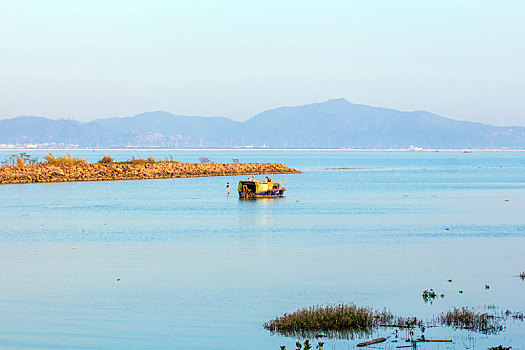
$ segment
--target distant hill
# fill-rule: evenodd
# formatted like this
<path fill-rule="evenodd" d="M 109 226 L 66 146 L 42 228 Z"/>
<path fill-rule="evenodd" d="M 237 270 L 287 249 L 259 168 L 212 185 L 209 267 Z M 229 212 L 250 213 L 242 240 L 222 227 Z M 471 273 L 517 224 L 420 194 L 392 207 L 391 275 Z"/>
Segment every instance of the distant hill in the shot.
<path fill-rule="evenodd" d="M 87 147 L 98 147 L 106 145 L 110 142 L 118 142 L 118 137 L 100 125 L 93 123 L 83 123 L 78 121 L 65 119 L 59 120 L 54 120 L 42 117 L 23 116 L 11 119 L 0 120 L 0 144 L 26 145 L 29 144 L 52 144 L 65 146 L 68 145 L 77 145 Z"/>
<path fill-rule="evenodd" d="M 160 111 L 154 112 L 142 113 L 132 117 L 100 119 L 95 120 L 89 124 L 97 125 L 115 134 L 122 134 L 127 141 L 121 145 L 171 147 L 176 148 L 183 147 L 195 147 L 199 148 L 216 147 L 224 147 L 235 146 L 229 140 L 229 135 L 233 135 L 241 123 L 222 117 L 179 116 Z"/>
<path fill-rule="evenodd" d="M 324 102 L 294 107 L 283 107 L 263 112 L 244 122 L 236 122 L 224 117 L 207 117 L 174 115 L 167 112 L 149 112 L 130 117 L 99 119 L 86 123 L 70 120 L 53 120 L 41 117 L 22 117 L 0 120 L 0 144 L 26 145 L 31 144 L 53 144 L 59 146 L 77 145 L 81 147 L 155 147 L 178 148 L 242 147 L 246 146 L 276 148 L 407 148 L 412 145 L 427 148 L 525 148 L 525 127 L 500 127 L 477 123 L 454 120 L 423 111 L 407 112 L 350 103 L 344 99 L 335 99 Z"/>
<path fill-rule="evenodd" d="M 344 99 L 333 99 L 325 102 L 296 107 L 283 107 L 260 113 L 244 123 L 245 130 L 259 130 L 273 126 L 273 132 L 256 133 L 242 140 L 243 143 L 250 142 L 259 145 L 265 143 L 273 147 L 358 148 L 406 148 L 412 145 L 428 148 L 476 148 L 499 147 L 525 147 L 525 127 L 499 127 L 478 123 L 458 121 L 422 111 L 406 112 L 351 103 Z"/>

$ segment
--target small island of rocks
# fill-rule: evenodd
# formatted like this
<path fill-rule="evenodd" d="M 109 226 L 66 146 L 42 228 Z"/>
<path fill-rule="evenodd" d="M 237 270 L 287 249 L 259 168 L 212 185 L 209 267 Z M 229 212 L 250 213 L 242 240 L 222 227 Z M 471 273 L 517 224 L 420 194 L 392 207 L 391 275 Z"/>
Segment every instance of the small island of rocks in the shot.
<path fill-rule="evenodd" d="M 241 163 L 237 161 L 230 163 L 219 163 L 211 162 L 208 158 L 202 157 L 200 163 L 185 163 L 171 159 L 157 160 L 152 157 L 146 159 L 138 158 L 133 158 L 127 161 L 117 162 L 110 156 L 106 155 L 99 161 L 95 163 L 88 163 L 87 159 L 75 158 L 68 153 L 63 157 L 56 157 L 49 153 L 42 162 L 38 162 L 23 154 L 15 159 L 11 165 L 7 164 L 0 166 L 0 184 L 50 183 L 55 182 L 104 181 L 154 179 L 219 176 L 252 175 L 273 174 L 285 174 L 300 173 L 300 171 L 278 163 Z"/>

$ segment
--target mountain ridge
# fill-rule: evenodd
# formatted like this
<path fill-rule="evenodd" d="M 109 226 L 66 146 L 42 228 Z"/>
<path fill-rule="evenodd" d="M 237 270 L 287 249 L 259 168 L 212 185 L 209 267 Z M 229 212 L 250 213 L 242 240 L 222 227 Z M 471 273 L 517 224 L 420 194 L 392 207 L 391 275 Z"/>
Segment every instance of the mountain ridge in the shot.
<path fill-rule="evenodd" d="M 0 146 L 19 145 L 48 145 L 102 148 L 129 147 L 202 148 L 262 147 L 273 148 L 407 148 L 413 145 L 426 148 L 525 148 L 525 126 L 497 126 L 475 122 L 455 120 L 426 111 L 401 111 L 393 109 L 354 104 L 343 98 L 338 98 L 299 106 L 284 106 L 260 112 L 244 122 L 235 121 L 223 116 L 212 116 L 208 117 L 179 115 L 164 111 L 145 112 L 132 116 L 93 119 L 89 122 L 82 122 L 71 119 L 51 119 L 44 117 L 23 116 L 0 120 Z"/>

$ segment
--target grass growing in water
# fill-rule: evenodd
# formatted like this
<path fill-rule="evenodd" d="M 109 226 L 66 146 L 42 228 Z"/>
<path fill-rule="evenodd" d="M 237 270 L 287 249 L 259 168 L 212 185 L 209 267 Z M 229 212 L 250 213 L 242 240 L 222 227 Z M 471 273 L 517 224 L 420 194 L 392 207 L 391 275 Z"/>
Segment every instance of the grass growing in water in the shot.
<path fill-rule="evenodd" d="M 394 324 L 403 327 L 413 327 L 422 323 L 415 318 L 411 318 L 407 319 L 398 317 L 386 310 L 378 311 L 368 307 L 357 306 L 353 304 L 342 303 L 337 305 L 317 306 L 307 307 L 274 319 L 264 324 L 264 328 L 285 335 L 313 335 L 317 332 L 324 332 L 336 337 L 346 337 L 352 334 L 362 334 L 369 333 L 382 324 Z"/>
<path fill-rule="evenodd" d="M 466 307 L 462 307 L 461 309 L 455 308 L 439 315 L 438 321 L 443 325 L 470 330 L 486 334 L 495 334 L 503 330 L 504 326 L 500 322 L 501 317 L 497 317 L 486 312 L 478 312 L 473 309 Z"/>
<path fill-rule="evenodd" d="M 485 334 L 497 334 L 505 329 L 507 320 L 511 319 L 515 321 L 525 321 L 523 312 L 509 311 L 496 311 L 496 307 L 492 305 L 485 306 L 481 312 L 469 307 L 455 308 L 426 321 L 414 317 L 410 318 L 399 317 L 386 310 L 378 311 L 368 307 L 362 307 L 351 304 L 342 303 L 337 305 L 317 306 L 307 307 L 274 319 L 264 324 L 264 328 L 284 336 L 310 338 L 323 337 L 345 339 L 368 336 L 380 327 L 403 328 L 407 333 L 407 338 L 411 341 L 417 326 L 423 335 L 426 327 L 439 325 L 464 329 Z"/>

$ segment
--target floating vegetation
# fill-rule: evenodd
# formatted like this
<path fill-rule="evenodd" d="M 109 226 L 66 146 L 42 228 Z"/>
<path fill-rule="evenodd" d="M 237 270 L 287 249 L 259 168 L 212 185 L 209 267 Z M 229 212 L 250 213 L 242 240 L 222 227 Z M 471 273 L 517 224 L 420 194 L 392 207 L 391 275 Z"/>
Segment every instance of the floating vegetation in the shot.
<path fill-rule="evenodd" d="M 452 309 L 426 321 L 413 317 L 406 318 L 397 316 L 386 310 L 378 311 L 368 307 L 362 307 L 351 304 L 342 303 L 337 305 L 315 306 L 304 308 L 289 314 L 285 314 L 264 324 L 264 328 L 281 335 L 305 339 L 325 337 L 333 339 L 345 339 L 364 338 L 374 333 L 380 327 L 384 327 L 403 329 L 406 333 L 406 340 L 413 343 L 418 342 L 450 342 L 450 340 L 425 339 L 425 327 L 446 326 L 486 334 L 496 334 L 505 330 L 507 320 L 525 322 L 525 313 L 507 310 L 499 311 L 495 305 L 486 305 L 478 309 L 466 307 Z M 415 340 L 416 326 L 420 330 L 421 336 Z M 398 329 L 394 332 L 398 338 Z M 383 338 L 378 338 L 371 341 L 378 341 Z"/>
<path fill-rule="evenodd" d="M 503 313 L 503 317 L 507 318 L 509 317 L 515 320 L 521 321 L 525 321 L 525 316 L 523 312 L 519 312 L 507 310 Z"/>
<path fill-rule="evenodd" d="M 439 315 L 438 320 L 440 324 L 457 328 L 465 329 L 478 332 L 485 334 L 495 334 L 500 332 L 504 329 L 504 325 L 502 323 L 502 318 L 490 314 L 486 312 L 478 312 L 471 308 L 463 307 L 461 308 L 455 308 Z"/>
<path fill-rule="evenodd" d="M 422 326 L 422 322 L 416 318 L 405 318 L 399 317 L 386 310 L 378 311 L 368 307 L 357 306 L 353 304 L 342 303 L 337 305 L 317 306 L 307 307 L 274 319 L 264 324 L 264 328 L 288 336 L 296 336 L 311 337 L 315 336 L 321 331 L 331 338 L 340 338 L 344 339 L 353 338 L 354 335 L 365 335 L 370 333 L 379 326 L 387 326 L 405 328 L 412 328 L 418 325 Z"/>
<path fill-rule="evenodd" d="M 300 344 L 302 343 L 298 341 L 296 343 L 296 350 L 300 350 L 302 349 L 307 350 L 311 350 L 312 349 L 312 345 L 311 345 L 309 340 L 307 338 L 305 341 L 304 339 L 304 344 Z M 315 348 L 315 349 L 322 350 L 324 345 L 324 343 L 322 342 L 318 342 L 318 343 Z M 280 346 L 280 349 L 282 350 L 286 350 L 286 346 L 282 345 L 284 346 Z"/>
<path fill-rule="evenodd" d="M 300 350 L 302 349 L 307 350 L 311 350 L 312 349 L 312 345 L 311 345 L 309 340 L 307 338 L 305 341 L 304 339 L 304 344 L 301 344 L 298 340 L 296 343 L 296 350 Z M 320 350 L 322 350 L 324 345 L 324 343 L 322 342 L 318 342 L 318 343 L 315 348 L 315 349 Z M 286 350 L 286 346 L 282 345 L 284 346 L 280 346 L 280 349 L 282 350 Z"/>
<path fill-rule="evenodd" d="M 430 302 L 432 305 L 433 300 L 437 297 L 437 295 L 433 289 L 429 289 L 431 290 L 424 290 L 422 294 L 422 297 L 425 302 L 426 303 Z M 445 296 L 442 293 L 443 297 Z"/>

